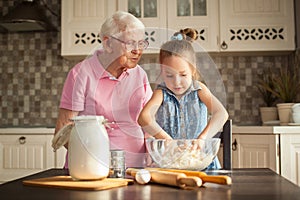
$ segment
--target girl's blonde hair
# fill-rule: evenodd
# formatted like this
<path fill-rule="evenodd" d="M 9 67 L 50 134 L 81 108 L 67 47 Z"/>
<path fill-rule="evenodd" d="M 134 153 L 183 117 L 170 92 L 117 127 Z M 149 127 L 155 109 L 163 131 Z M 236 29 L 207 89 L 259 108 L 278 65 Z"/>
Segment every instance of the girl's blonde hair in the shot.
<path fill-rule="evenodd" d="M 176 56 L 180 57 L 188 62 L 191 68 L 191 69 L 193 76 L 192 75 L 193 80 L 200 80 L 200 75 L 198 71 L 197 72 L 196 61 L 196 55 L 193 47 L 191 44 L 191 42 L 184 39 L 182 40 L 172 40 L 167 42 L 162 45 L 160 50 L 159 57 L 159 62 L 162 64 L 165 58 L 167 58 L 171 56 Z"/>
<path fill-rule="evenodd" d="M 117 34 L 122 32 L 127 31 L 138 29 L 140 29 L 144 30 L 145 28 L 144 24 L 137 18 L 133 15 L 127 12 L 121 11 L 117 11 L 117 12 L 113 14 L 113 15 L 106 19 L 106 21 L 102 24 L 100 32 L 100 37 L 102 41 L 105 36 L 109 36 Z"/>

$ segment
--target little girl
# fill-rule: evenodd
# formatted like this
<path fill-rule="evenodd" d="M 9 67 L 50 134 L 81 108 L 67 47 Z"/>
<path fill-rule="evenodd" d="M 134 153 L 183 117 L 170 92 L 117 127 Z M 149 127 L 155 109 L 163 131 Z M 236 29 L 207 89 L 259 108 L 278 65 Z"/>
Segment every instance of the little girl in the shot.
<path fill-rule="evenodd" d="M 154 91 L 152 97 L 144 107 L 139 116 L 138 122 L 145 132 L 153 136 L 158 139 L 199 139 L 199 145 L 201 139 L 211 138 L 219 131 L 221 130 L 228 117 L 227 111 L 219 101 L 204 84 L 196 80 L 199 78 L 196 67 L 196 56 L 193 48 L 191 44 L 191 37 L 189 41 L 184 38 L 188 37 L 182 33 L 175 33 L 176 39 L 167 42 L 162 45 L 159 56 L 161 67 L 161 73 L 163 81 Z M 207 169 L 217 169 L 221 167 L 217 157 Z M 208 122 L 208 111 L 212 115 Z"/>

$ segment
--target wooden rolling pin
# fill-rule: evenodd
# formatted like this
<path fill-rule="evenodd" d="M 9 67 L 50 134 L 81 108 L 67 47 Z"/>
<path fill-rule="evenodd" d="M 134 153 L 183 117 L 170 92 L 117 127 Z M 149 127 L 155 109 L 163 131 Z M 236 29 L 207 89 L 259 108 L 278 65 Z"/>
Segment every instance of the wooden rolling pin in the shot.
<path fill-rule="evenodd" d="M 185 175 L 189 177 L 189 176 L 198 177 L 202 179 L 203 184 L 206 182 L 215 183 L 217 184 L 230 185 L 232 184 L 232 180 L 231 177 L 224 175 L 208 175 L 204 172 L 187 170 L 172 169 L 162 168 L 145 168 L 148 170 L 164 171 L 180 173 L 184 173 Z"/>
<path fill-rule="evenodd" d="M 190 176 L 188 177 L 183 173 L 173 172 L 165 171 L 161 171 L 150 169 L 149 171 L 151 175 L 151 182 L 156 183 L 167 185 L 174 186 L 186 189 L 197 187 L 200 187 L 202 184 L 202 180 L 198 177 L 194 176 Z M 126 171 L 127 174 L 134 177 L 139 170 L 139 169 L 132 168 L 128 168 Z"/>

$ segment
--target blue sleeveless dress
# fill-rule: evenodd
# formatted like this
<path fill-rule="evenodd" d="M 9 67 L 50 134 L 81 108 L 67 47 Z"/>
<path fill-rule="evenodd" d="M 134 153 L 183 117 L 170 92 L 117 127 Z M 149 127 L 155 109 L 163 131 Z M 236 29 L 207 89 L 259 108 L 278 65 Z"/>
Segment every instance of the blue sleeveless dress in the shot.
<path fill-rule="evenodd" d="M 198 96 L 198 90 L 201 90 L 201 87 L 197 81 L 193 81 L 190 87 L 186 92 L 181 98 L 180 100 L 177 99 L 173 92 L 166 87 L 165 83 L 162 83 L 157 86 L 157 89 L 161 89 L 163 93 L 163 101 L 161 105 L 156 114 L 156 121 L 162 128 L 165 131 L 174 139 L 196 139 L 206 126 L 207 124 L 208 113 L 206 105 L 202 102 Z M 206 169 L 221 169 L 220 163 L 217 156 L 213 161 Z"/>

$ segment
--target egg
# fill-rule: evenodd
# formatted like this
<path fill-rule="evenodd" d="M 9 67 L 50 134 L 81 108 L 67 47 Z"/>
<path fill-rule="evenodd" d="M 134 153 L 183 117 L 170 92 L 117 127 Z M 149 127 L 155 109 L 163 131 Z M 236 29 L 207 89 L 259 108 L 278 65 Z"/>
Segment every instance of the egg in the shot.
<path fill-rule="evenodd" d="M 146 184 L 150 181 L 151 177 L 151 175 L 149 171 L 145 169 L 142 169 L 138 171 L 135 176 L 135 180 L 140 184 Z"/>

